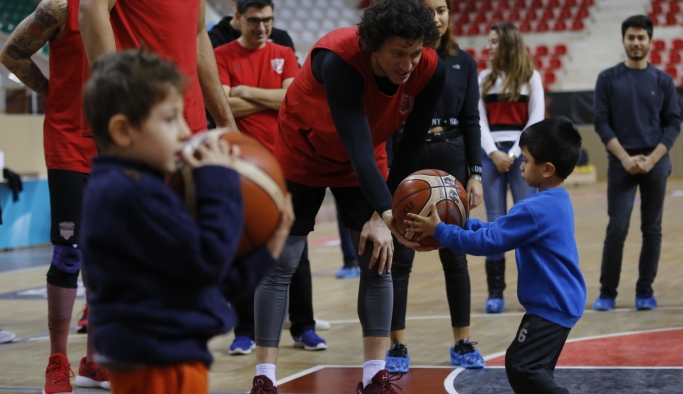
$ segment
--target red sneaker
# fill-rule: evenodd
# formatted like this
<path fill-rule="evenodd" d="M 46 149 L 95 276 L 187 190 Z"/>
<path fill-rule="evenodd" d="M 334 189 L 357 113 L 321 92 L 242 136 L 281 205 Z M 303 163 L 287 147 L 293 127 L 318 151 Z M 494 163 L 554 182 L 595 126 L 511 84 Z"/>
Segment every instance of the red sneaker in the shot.
<path fill-rule="evenodd" d="M 70 383 L 70 378 L 74 376 L 69 363 L 67 357 L 60 353 L 56 353 L 50 356 L 48 365 L 46 371 L 46 383 L 42 394 L 73 394 L 73 389 Z"/>
<path fill-rule="evenodd" d="M 398 394 L 393 387 L 394 387 L 404 393 L 406 392 L 399 387 L 399 386 L 392 382 L 400 379 L 403 375 L 398 376 L 392 375 L 385 369 L 376 373 L 371 382 L 367 387 L 363 388 L 363 383 L 359 382 L 355 394 Z"/>
<path fill-rule="evenodd" d="M 109 376 L 105 369 L 101 367 L 91 360 L 86 362 L 86 357 L 82 357 L 80 364 L 78 374 L 76 378 L 76 385 L 80 387 L 110 389 Z"/>
<path fill-rule="evenodd" d="M 259 375 L 254 377 L 253 382 L 253 386 L 249 394 L 278 394 L 278 390 L 273 384 L 273 383 L 269 378 L 264 375 Z"/>
<path fill-rule="evenodd" d="M 88 306 L 86 303 L 83 309 L 82 314 L 77 323 L 77 328 L 78 326 L 77 332 L 80 333 L 87 333 L 88 317 Z"/>

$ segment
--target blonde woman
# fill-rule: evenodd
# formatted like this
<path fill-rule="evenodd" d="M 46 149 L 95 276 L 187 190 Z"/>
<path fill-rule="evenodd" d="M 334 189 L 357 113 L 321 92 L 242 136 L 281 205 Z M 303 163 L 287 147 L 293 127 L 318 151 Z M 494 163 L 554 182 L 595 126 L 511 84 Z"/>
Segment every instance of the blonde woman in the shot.
<path fill-rule="evenodd" d="M 488 221 L 492 222 L 499 217 L 507 213 L 507 191 L 509 186 L 515 203 L 536 192 L 534 188 L 528 187 L 521 175 L 520 166 L 522 162 L 519 140 L 522 131 L 529 126 L 544 119 L 544 93 L 540 74 L 534 68 L 533 63 L 525 47 L 520 31 L 511 23 L 499 23 L 492 26 L 489 35 L 488 49 L 491 57 L 491 67 L 479 75 L 480 96 L 479 105 L 480 116 L 484 199 Z M 484 309 L 488 313 L 502 313 L 504 308 L 505 270 L 505 257 L 503 253 L 486 257 L 486 270 L 489 295 Z"/>

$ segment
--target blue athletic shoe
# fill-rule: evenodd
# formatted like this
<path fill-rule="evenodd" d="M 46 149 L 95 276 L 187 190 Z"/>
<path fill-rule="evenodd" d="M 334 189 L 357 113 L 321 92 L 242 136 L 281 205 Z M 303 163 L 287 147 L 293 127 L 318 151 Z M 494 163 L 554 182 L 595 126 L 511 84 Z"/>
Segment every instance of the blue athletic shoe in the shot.
<path fill-rule="evenodd" d="M 452 365 L 460 366 L 469 369 L 477 369 L 485 367 L 485 362 L 482 356 L 474 346 L 477 342 L 470 342 L 466 339 L 462 339 L 455 344 L 454 347 L 450 348 L 450 357 Z"/>
<path fill-rule="evenodd" d="M 505 302 L 504 298 L 490 298 L 486 300 L 485 308 L 485 312 L 488 313 L 502 313 L 504 309 L 505 303 Z"/>
<path fill-rule="evenodd" d="M 293 346 L 296 348 L 303 348 L 310 351 L 323 350 L 327 349 L 327 345 L 325 340 L 318 336 L 314 330 L 307 330 L 299 337 L 293 337 Z"/>
<path fill-rule="evenodd" d="M 391 373 L 406 373 L 409 371 L 410 357 L 408 354 L 407 347 L 396 340 L 395 341 L 394 345 L 387 351 L 386 356 L 386 369 Z"/>
<path fill-rule="evenodd" d="M 336 273 L 335 278 L 340 279 L 348 279 L 355 278 L 360 276 L 360 268 L 358 267 L 354 267 L 350 268 L 342 268 Z"/>
<path fill-rule="evenodd" d="M 245 355 L 250 354 L 254 350 L 256 346 L 254 341 L 250 338 L 245 336 L 236 336 L 229 348 L 229 355 Z"/>
<path fill-rule="evenodd" d="M 615 308 L 615 299 L 599 296 L 595 301 L 593 305 L 593 309 L 597 311 L 609 311 Z"/>
<path fill-rule="evenodd" d="M 636 310 L 651 310 L 656 309 L 658 305 L 656 299 L 653 295 L 652 297 L 646 298 L 640 298 L 636 297 L 635 304 Z"/>

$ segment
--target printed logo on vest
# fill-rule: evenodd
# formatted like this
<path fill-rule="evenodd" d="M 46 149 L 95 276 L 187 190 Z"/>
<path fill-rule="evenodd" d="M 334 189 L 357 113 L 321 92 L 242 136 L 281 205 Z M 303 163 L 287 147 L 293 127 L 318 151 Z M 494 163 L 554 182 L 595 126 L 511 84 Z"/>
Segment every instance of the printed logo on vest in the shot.
<path fill-rule="evenodd" d="M 407 94 L 402 94 L 401 101 L 399 109 L 399 112 L 403 115 L 410 111 L 412 111 L 413 107 L 413 97 Z"/>
<path fill-rule="evenodd" d="M 75 228 L 75 223 L 73 222 L 60 222 L 59 225 L 59 229 L 60 235 L 63 239 L 67 240 L 73 236 L 74 236 Z"/>
<path fill-rule="evenodd" d="M 273 68 L 273 70 L 277 72 L 278 74 L 282 74 L 283 73 L 284 65 L 284 59 L 282 58 L 271 59 L 271 64 Z"/>

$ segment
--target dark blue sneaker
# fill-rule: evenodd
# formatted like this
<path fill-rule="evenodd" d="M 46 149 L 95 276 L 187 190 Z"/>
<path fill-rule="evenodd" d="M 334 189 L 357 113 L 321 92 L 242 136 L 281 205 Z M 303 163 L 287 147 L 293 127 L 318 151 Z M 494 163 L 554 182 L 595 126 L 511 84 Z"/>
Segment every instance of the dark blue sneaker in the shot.
<path fill-rule="evenodd" d="M 234 355 L 246 355 L 251 353 L 255 348 L 255 342 L 251 338 L 244 336 L 236 336 L 229 348 L 229 354 Z"/>
<path fill-rule="evenodd" d="M 637 311 L 638 310 L 651 310 L 656 309 L 658 305 L 656 299 L 653 295 L 652 297 L 646 298 L 640 298 L 636 297 L 635 306 Z"/>
<path fill-rule="evenodd" d="M 485 367 L 485 362 L 482 356 L 474 346 L 477 342 L 470 342 L 466 339 L 462 339 L 455 344 L 454 347 L 450 348 L 450 356 L 452 365 L 460 366 L 469 369 L 476 369 Z"/>
<path fill-rule="evenodd" d="M 610 298 L 601 296 L 599 296 L 595 301 L 593 305 L 593 309 L 597 311 L 609 311 L 615 308 L 615 299 Z"/>
<path fill-rule="evenodd" d="M 490 298 L 486 300 L 485 308 L 485 312 L 488 313 L 502 313 L 504 309 L 505 303 L 505 302 L 504 298 Z"/>
<path fill-rule="evenodd" d="M 408 354 L 407 347 L 395 340 L 394 345 L 387 351 L 386 358 L 386 369 L 391 373 L 406 373 L 409 371 L 410 357 Z"/>
<path fill-rule="evenodd" d="M 323 350 L 327 349 L 327 345 L 325 340 L 318 336 L 314 330 L 307 330 L 299 337 L 293 337 L 293 346 L 296 348 L 303 348 L 306 350 L 314 351 L 317 350 Z"/>
<path fill-rule="evenodd" d="M 336 273 L 335 278 L 340 279 L 348 279 L 355 278 L 360 276 L 360 268 L 358 267 L 354 267 L 350 268 L 342 268 Z"/>

